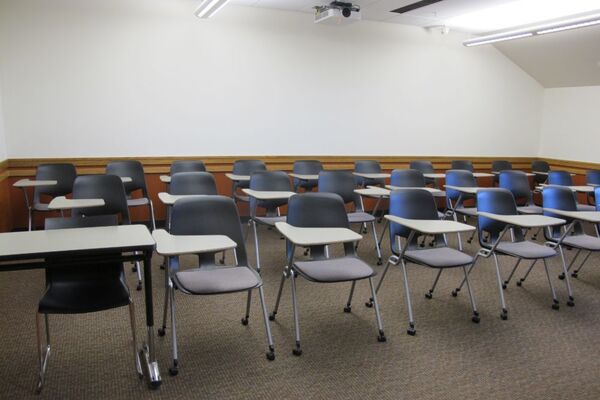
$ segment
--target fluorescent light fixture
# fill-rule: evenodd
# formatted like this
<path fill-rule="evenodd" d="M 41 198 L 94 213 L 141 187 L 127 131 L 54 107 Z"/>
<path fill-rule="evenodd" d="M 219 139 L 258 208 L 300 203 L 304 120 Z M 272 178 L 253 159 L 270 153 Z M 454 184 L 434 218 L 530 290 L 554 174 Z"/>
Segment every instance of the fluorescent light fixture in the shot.
<path fill-rule="evenodd" d="M 203 0 L 199 7 L 196 10 L 194 14 L 199 18 L 210 18 L 223 8 L 230 0 Z"/>
<path fill-rule="evenodd" d="M 471 12 L 448 19 L 443 23 L 452 28 L 481 33 L 489 32 L 523 26 L 566 17 L 600 10 L 600 0 L 519 0 L 505 3 Z"/>
<path fill-rule="evenodd" d="M 526 28 L 498 33 L 475 38 L 464 41 L 463 45 L 469 47 L 516 39 L 564 31 L 574 29 L 597 25 L 600 25 L 600 13 L 583 17 L 555 22 L 542 25 L 538 25 Z"/>

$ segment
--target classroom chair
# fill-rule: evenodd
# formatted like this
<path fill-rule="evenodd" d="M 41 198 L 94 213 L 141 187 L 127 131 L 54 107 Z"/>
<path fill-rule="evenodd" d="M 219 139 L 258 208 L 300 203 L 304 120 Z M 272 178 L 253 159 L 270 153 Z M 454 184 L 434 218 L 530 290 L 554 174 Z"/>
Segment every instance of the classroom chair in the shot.
<path fill-rule="evenodd" d="M 468 207 L 464 206 L 464 201 L 476 201 L 476 197 L 475 195 L 463 193 L 452 189 L 447 189 L 446 192 L 447 215 L 452 217 L 457 221 L 457 216 L 461 216 L 463 218 L 463 222 L 467 223 L 469 218 L 477 218 L 477 207 Z M 464 170 L 450 170 L 446 172 L 446 185 L 461 187 L 478 187 L 477 182 L 472 172 Z M 459 244 L 459 249 L 462 250 L 462 241 L 460 233 L 457 233 Z M 467 241 L 467 243 L 471 243 L 473 238 L 474 232 Z"/>
<path fill-rule="evenodd" d="M 374 160 L 357 160 L 354 164 L 354 172 L 365 173 L 382 173 L 381 167 L 378 161 Z M 365 188 L 368 186 L 384 186 L 385 182 L 385 179 L 379 179 L 367 178 L 355 176 L 355 182 L 356 186 Z"/>
<path fill-rule="evenodd" d="M 243 175 L 250 176 L 254 172 L 263 171 L 267 170 L 265 163 L 260 160 L 246 159 L 244 160 L 238 160 L 234 162 L 233 169 L 232 173 L 236 175 Z M 249 181 L 232 181 L 232 195 L 235 201 L 249 202 L 249 197 L 243 194 L 238 192 L 238 189 L 249 188 Z"/>
<path fill-rule="evenodd" d="M 547 173 L 550 171 L 550 167 L 549 163 L 543 160 L 534 160 L 531 164 L 531 168 L 532 172 L 543 172 L 547 174 L 534 174 L 534 185 L 536 186 L 546 182 L 548 177 Z"/>
<path fill-rule="evenodd" d="M 572 176 L 570 172 L 566 171 L 550 171 L 548 175 L 548 179 L 547 181 L 548 185 L 568 186 L 572 186 L 574 185 Z M 595 206 L 588 204 L 584 204 L 577 202 L 577 211 L 595 211 Z M 576 196 L 575 192 L 573 196 Z"/>
<path fill-rule="evenodd" d="M 474 172 L 474 168 L 472 162 L 469 160 L 453 160 L 451 163 L 451 169 L 454 170 L 468 170 L 466 171 Z"/>
<path fill-rule="evenodd" d="M 34 212 L 49 212 L 48 203 L 42 202 L 43 196 L 48 196 L 53 197 L 64 196 L 72 193 L 74 181 L 77 175 L 76 169 L 74 165 L 69 163 L 61 163 L 57 164 L 41 164 L 37 166 L 35 180 L 56 180 L 58 184 L 50 186 L 36 186 L 34 189 L 32 205 L 26 198 L 28 210 L 28 229 L 32 230 Z"/>
<path fill-rule="evenodd" d="M 293 172 L 298 174 L 309 175 L 317 175 L 323 170 L 323 166 L 321 162 L 317 160 L 299 160 L 294 162 L 293 167 Z M 295 192 L 298 192 L 301 187 L 307 192 L 311 191 L 318 186 L 318 179 L 310 180 L 302 180 L 294 177 L 293 183 Z"/>
<path fill-rule="evenodd" d="M 204 162 L 199 160 L 176 160 L 171 163 L 170 170 L 170 175 L 172 176 L 177 173 L 184 172 L 206 172 L 206 168 Z"/>
<path fill-rule="evenodd" d="M 414 160 L 409 162 L 409 169 L 418 170 L 424 174 L 431 173 L 435 173 L 433 165 L 431 161 L 423 160 Z M 433 178 L 425 178 L 427 184 L 436 185 L 436 180 Z"/>

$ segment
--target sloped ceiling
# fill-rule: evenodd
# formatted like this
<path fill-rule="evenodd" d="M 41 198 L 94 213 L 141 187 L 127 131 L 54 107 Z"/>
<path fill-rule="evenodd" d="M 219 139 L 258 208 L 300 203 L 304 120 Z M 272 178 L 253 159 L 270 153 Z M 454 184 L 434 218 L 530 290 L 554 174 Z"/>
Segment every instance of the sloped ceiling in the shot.
<path fill-rule="evenodd" d="M 497 48 L 545 87 L 600 86 L 600 25 L 581 29 L 505 42 L 496 44 Z M 363 19 L 383 22 L 413 25 L 425 27 L 441 25 L 445 19 L 468 12 L 513 0 L 446 0 L 400 15 L 389 11 L 415 2 L 417 0 L 355 0 L 351 2 L 361 6 Z M 311 13 L 314 6 L 328 4 L 329 0 L 231 0 L 232 4 L 248 6 L 272 8 Z"/>

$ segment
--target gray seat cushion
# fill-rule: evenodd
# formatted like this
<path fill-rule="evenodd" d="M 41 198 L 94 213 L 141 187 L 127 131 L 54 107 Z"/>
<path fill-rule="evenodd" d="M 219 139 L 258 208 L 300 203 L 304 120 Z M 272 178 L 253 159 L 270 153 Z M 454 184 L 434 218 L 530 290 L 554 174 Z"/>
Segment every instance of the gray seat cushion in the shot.
<path fill-rule="evenodd" d="M 569 236 L 563 240 L 563 244 L 576 248 L 592 251 L 600 251 L 600 238 L 593 236 L 585 234 Z"/>
<path fill-rule="evenodd" d="M 364 279 L 376 275 L 371 267 L 363 261 L 355 257 L 340 257 L 331 259 L 307 261 L 296 261 L 294 264 L 295 268 L 301 275 L 307 279 L 318 282 L 340 282 Z"/>
<path fill-rule="evenodd" d="M 133 207 L 145 205 L 149 204 L 149 199 L 144 197 L 145 198 L 139 198 L 129 199 L 127 200 L 127 204 L 129 207 Z"/>
<path fill-rule="evenodd" d="M 262 281 L 256 272 L 247 267 L 219 267 L 217 268 L 198 268 L 177 272 L 174 276 L 175 284 L 182 290 L 191 294 L 208 295 L 243 291 L 261 286 Z"/>
<path fill-rule="evenodd" d="M 498 252 L 526 259 L 535 259 L 552 257 L 557 254 L 555 250 L 547 246 L 541 245 L 533 242 L 527 241 L 513 242 L 503 241 L 496 248 Z"/>
<path fill-rule="evenodd" d="M 577 211 L 596 211 L 596 210 L 595 206 L 586 204 L 577 204 Z"/>
<path fill-rule="evenodd" d="M 287 217 L 286 216 L 266 217 L 258 217 L 258 216 L 253 218 L 259 223 L 271 226 L 275 226 L 276 221 L 277 222 L 285 222 Z"/>
<path fill-rule="evenodd" d="M 456 213 L 469 216 L 476 217 L 477 217 L 477 208 L 475 207 L 460 207 L 455 210 Z"/>
<path fill-rule="evenodd" d="M 531 206 L 527 206 L 517 207 L 517 211 L 521 214 L 538 215 L 542 215 L 543 213 L 543 208 L 535 205 L 529 205 Z"/>
<path fill-rule="evenodd" d="M 351 212 L 353 213 L 348 213 L 348 219 L 350 223 L 358 223 L 371 222 L 375 220 L 374 216 L 368 213 L 364 212 Z"/>
<path fill-rule="evenodd" d="M 408 250 L 404 253 L 406 258 L 412 262 L 436 268 L 440 268 L 457 267 L 471 264 L 473 261 L 473 257 L 455 249 L 448 247 L 440 247 L 438 248 L 433 248 L 418 250 Z"/>

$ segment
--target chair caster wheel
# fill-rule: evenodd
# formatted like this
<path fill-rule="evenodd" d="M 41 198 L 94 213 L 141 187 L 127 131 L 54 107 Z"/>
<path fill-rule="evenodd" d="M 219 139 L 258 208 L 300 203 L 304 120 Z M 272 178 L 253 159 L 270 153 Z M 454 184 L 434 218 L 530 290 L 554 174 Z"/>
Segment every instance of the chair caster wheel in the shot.
<path fill-rule="evenodd" d="M 296 348 L 294 348 L 292 352 L 294 356 L 301 356 L 302 354 L 302 350 L 298 347 Z"/>
<path fill-rule="evenodd" d="M 131 272 L 133 272 L 133 273 L 137 272 L 137 268 L 135 265 L 131 268 Z"/>
<path fill-rule="evenodd" d="M 503 310 L 500 316 L 502 320 L 506 320 L 508 319 L 508 315 L 506 310 Z"/>
<path fill-rule="evenodd" d="M 472 319 L 471 319 L 473 323 L 479 323 L 480 321 L 480 317 L 477 315 L 472 316 Z"/>
<path fill-rule="evenodd" d="M 555 303 L 553 304 L 552 305 L 552 309 L 555 310 L 559 310 L 560 306 L 559 308 L 559 304 Z"/>
<path fill-rule="evenodd" d="M 166 332 L 165 328 L 159 328 L 158 331 L 158 336 L 163 337 L 165 336 Z"/>
<path fill-rule="evenodd" d="M 466 241 L 468 242 L 466 243 L 471 244 L 472 242 L 472 240 L 470 239 Z"/>
<path fill-rule="evenodd" d="M 562 273 L 557 277 L 561 280 L 564 280 L 565 279 L 565 275 L 566 274 Z"/>
<path fill-rule="evenodd" d="M 270 314 L 268 318 L 269 318 L 270 321 L 274 321 L 276 318 L 274 313 Z"/>
<path fill-rule="evenodd" d="M 567 305 L 570 307 L 574 307 L 575 305 L 574 301 L 573 300 L 569 300 L 568 302 L 567 300 Z"/>
<path fill-rule="evenodd" d="M 271 361 L 275 360 L 275 355 L 274 351 L 270 351 L 266 353 L 266 356 L 267 360 Z"/>
<path fill-rule="evenodd" d="M 142 284 L 140 283 L 138 283 L 136 289 L 137 291 L 141 291 L 142 289 Z"/>
<path fill-rule="evenodd" d="M 522 281 L 517 281 L 516 285 L 520 287 L 522 286 Z"/>
<path fill-rule="evenodd" d="M 345 306 L 343 310 L 345 314 L 346 313 L 351 313 L 351 306 Z"/>
<path fill-rule="evenodd" d="M 578 277 L 578 273 L 574 272 L 570 275 L 574 278 L 577 278 Z"/>
<path fill-rule="evenodd" d="M 242 325 L 247 326 L 249 321 L 248 322 L 248 317 L 245 317 L 241 319 L 241 321 Z"/>
<path fill-rule="evenodd" d="M 378 259 L 377 264 L 378 266 L 382 265 L 382 260 L 380 259 Z"/>
<path fill-rule="evenodd" d="M 304 252 L 304 256 L 307 256 L 309 253 L 309 249 L 305 249 Z"/>
<path fill-rule="evenodd" d="M 160 267 L 161 270 L 164 270 L 165 268 L 164 264 L 161 264 Z"/>
<path fill-rule="evenodd" d="M 412 325 L 411 328 L 410 326 L 408 330 L 407 328 L 407 334 L 411 336 L 415 336 L 416 334 L 416 330 Z"/>
<path fill-rule="evenodd" d="M 502 289 L 506 290 L 507 288 L 507 282 L 504 282 L 502 285 Z"/>
<path fill-rule="evenodd" d="M 378 342 L 386 342 L 387 340 L 388 339 L 384 336 L 386 335 L 380 334 L 377 338 Z"/>
<path fill-rule="evenodd" d="M 365 302 L 365 306 L 368 308 L 372 308 L 373 306 L 373 302 L 371 301 L 367 301 L 369 302 Z"/>
<path fill-rule="evenodd" d="M 425 298 L 429 299 L 433 299 L 431 298 L 433 297 L 431 292 L 425 294 Z"/>
<path fill-rule="evenodd" d="M 175 376 L 178 375 L 178 367 L 169 367 L 168 371 L 171 376 Z"/>
<path fill-rule="evenodd" d="M 457 297 L 458 293 L 458 292 L 457 290 L 453 290 L 451 294 L 453 297 Z"/>

